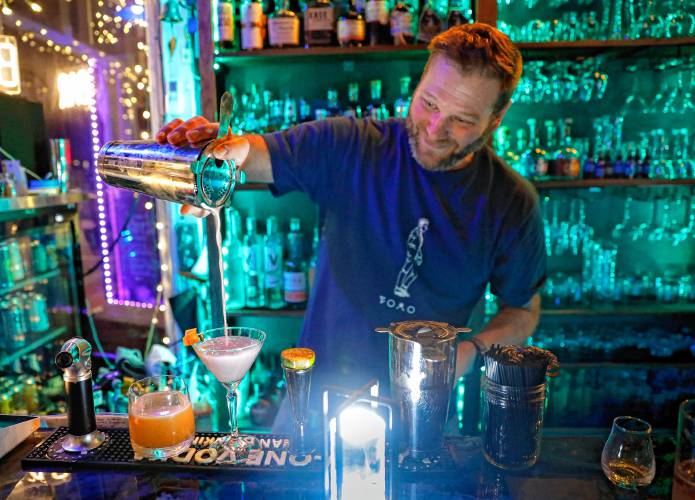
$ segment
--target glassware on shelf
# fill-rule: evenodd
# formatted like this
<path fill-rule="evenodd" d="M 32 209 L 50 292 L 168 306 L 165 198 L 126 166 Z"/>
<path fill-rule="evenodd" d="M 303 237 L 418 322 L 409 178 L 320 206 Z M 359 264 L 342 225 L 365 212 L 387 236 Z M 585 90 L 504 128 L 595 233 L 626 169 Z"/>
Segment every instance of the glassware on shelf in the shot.
<path fill-rule="evenodd" d="M 674 474 L 672 494 L 672 500 L 687 500 L 695 497 L 695 399 L 684 400 L 679 406 L 678 421 L 676 440 L 677 440 L 674 464 Z"/>
<path fill-rule="evenodd" d="M 653 481 L 655 474 L 655 459 L 653 447 L 651 440 L 651 425 L 644 420 L 628 416 L 623 416 L 615 418 L 611 432 L 602 452 L 601 461 L 602 470 L 608 479 L 618 487 L 635 490 L 639 487 L 647 486 Z"/>

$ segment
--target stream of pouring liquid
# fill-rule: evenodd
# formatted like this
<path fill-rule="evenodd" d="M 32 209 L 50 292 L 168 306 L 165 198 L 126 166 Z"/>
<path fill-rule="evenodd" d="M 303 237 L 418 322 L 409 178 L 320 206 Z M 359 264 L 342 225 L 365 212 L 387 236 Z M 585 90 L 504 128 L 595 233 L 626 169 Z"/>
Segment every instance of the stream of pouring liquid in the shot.
<path fill-rule="evenodd" d="M 209 263 L 209 284 L 210 290 L 209 295 L 211 302 L 212 328 L 227 327 L 226 306 L 224 283 L 222 252 L 222 246 L 220 208 L 214 208 L 203 204 L 202 207 L 210 212 L 209 216 L 210 220 L 206 222 L 207 236 L 207 243 Z M 221 315 L 221 319 L 214 317 L 218 314 Z"/>

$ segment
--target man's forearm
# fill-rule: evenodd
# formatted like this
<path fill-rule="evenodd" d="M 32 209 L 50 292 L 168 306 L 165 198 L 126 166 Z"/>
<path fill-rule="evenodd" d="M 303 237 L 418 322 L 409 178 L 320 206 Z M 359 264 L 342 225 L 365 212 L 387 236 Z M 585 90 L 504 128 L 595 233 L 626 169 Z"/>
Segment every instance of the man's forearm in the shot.
<path fill-rule="evenodd" d="M 248 182 L 265 183 L 273 183 L 273 178 L 270 154 L 268 148 L 262 136 L 253 134 L 243 136 L 249 141 L 250 148 L 247 157 L 242 166 L 247 176 Z"/>
<path fill-rule="evenodd" d="M 508 345 L 513 344 L 522 345 L 533 332 L 538 324 L 540 313 L 540 297 L 537 293 L 530 301 L 528 306 L 523 308 L 506 306 L 501 309 L 496 316 L 494 316 L 477 336 L 488 348 L 495 344 Z"/>

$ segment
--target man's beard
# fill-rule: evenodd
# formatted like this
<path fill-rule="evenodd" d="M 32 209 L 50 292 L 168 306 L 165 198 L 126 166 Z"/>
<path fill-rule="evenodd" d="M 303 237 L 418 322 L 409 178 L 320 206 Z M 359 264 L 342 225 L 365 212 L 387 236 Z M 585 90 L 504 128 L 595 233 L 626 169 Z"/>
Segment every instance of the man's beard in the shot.
<path fill-rule="evenodd" d="M 406 126 L 411 152 L 415 160 L 425 169 L 431 171 L 446 171 L 455 169 L 461 167 L 461 163 L 470 155 L 480 150 L 487 142 L 492 133 L 489 126 L 476 140 L 464 147 L 455 151 L 445 158 L 439 161 L 434 165 L 425 165 L 419 157 L 418 131 L 409 114 L 406 119 Z"/>

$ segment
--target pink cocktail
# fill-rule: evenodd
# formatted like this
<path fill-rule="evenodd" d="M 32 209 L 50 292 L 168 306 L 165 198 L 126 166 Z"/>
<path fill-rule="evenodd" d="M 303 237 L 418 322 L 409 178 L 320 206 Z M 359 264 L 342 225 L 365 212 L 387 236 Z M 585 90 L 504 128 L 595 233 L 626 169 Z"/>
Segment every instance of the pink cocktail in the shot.
<path fill-rule="evenodd" d="M 258 329 L 238 327 L 229 327 L 210 330 L 203 333 L 204 341 L 193 344 L 196 354 L 215 377 L 227 390 L 227 400 L 229 409 L 231 434 L 221 445 L 229 451 L 231 461 L 241 463 L 248 457 L 247 445 L 240 437 L 238 432 L 237 399 L 236 389 L 254 362 L 261 348 L 266 337 L 266 333 Z"/>

